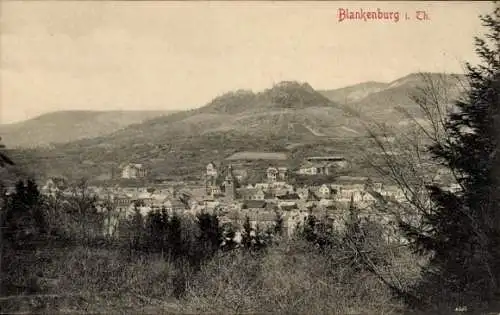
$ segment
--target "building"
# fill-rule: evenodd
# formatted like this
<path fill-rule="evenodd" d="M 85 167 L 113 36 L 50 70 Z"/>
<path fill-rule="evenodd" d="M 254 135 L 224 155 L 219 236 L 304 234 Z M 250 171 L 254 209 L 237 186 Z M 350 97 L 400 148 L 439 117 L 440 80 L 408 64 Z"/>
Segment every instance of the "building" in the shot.
<path fill-rule="evenodd" d="M 340 156 L 310 156 L 312 157 L 307 157 L 306 160 L 307 162 L 316 163 L 327 163 L 332 166 L 338 168 L 344 168 L 348 166 L 348 162 L 347 161 L 344 157 Z"/>
<path fill-rule="evenodd" d="M 278 167 L 278 179 L 284 181 L 286 181 L 288 178 L 288 168 L 286 167 Z"/>
<path fill-rule="evenodd" d="M 212 186 L 214 186 L 218 184 L 218 180 L 220 175 L 219 166 L 215 162 L 211 162 L 207 164 L 206 169 L 204 176 L 205 180 L 205 185 L 207 189 Z M 207 191 L 208 194 L 208 189 Z"/>
<path fill-rule="evenodd" d="M 149 171 L 143 164 L 139 164 L 129 163 L 122 167 L 122 170 L 121 177 L 125 179 L 130 179 L 143 178 L 149 175 Z"/>
<path fill-rule="evenodd" d="M 306 158 L 307 163 L 308 162 L 317 163 L 327 163 L 334 167 L 341 168 L 347 167 L 349 164 L 345 158 L 341 156 L 337 156 L 333 155 L 334 156 L 311 156 Z"/>
<path fill-rule="evenodd" d="M 227 174 L 224 180 L 224 185 L 226 199 L 227 198 L 231 200 L 235 200 L 236 198 L 236 179 L 233 173 L 231 164 L 228 167 Z"/>
<path fill-rule="evenodd" d="M 307 157 L 304 162 L 300 167 L 297 173 L 301 175 L 330 175 L 334 169 L 344 168 L 348 166 L 348 162 L 345 158 L 338 156 L 313 156 L 311 157 Z"/>
<path fill-rule="evenodd" d="M 332 170 L 332 165 L 328 162 L 314 162 L 306 161 L 306 162 L 302 164 L 297 172 L 300 175 L 330 175 Z"/>
<path fill-rule="evenodd" d="M 207 178 L 217 178 L 218 174 L 218 169 L 215 163 L 214 162 L 210 162 L 206 167 L 206 174 L 205 174 Z"/>
<path fill-rule="evenodd" d="M 288 168 L 284 167 L 269 167 L 266 172 L 268 181 L 273 182 L 278 181 L 276 180 L 284 181 L 287 179 L 288 175 Z"/>
<path fill-rule="evenodd" d="M 253 197 L 253 200 L 268 200 L 273 198 L 273 196 L 267 191 L 265 191 L 261 189 L 257 189 Z"/>
<path fill-rule="evenodd" d="M 272 160 L 277 161 L 279 160 L 284 161 L 288 158 L 286 153 L 282 152 L 258 152 L 242 151 L 244 152 L 239 152 L 235 153 L 227 158 L 227 160 L 232 161 L 246 161 L 267 160 Z"/>
<path fill-rule="evenodd" d="M 276 181 L 278 177 L 278 173 L 279 173 L 277 168 L 273 167 L 269 167 L 266 172 L 268 181 L 272 182 Z"/>
<path fill-rule="evenodd" d="M 54 195 L 58 193 L 61 193 L 68 188 L 68 184 L 65 178 L 54 177 L 48 179 L 45 184 L 41 189 L 41 193 L 48 195 Z"/>
<path fill-rule="evenodd" d="M 188 208 L 185 203 L 184 203 L 177 199 L 173 198 L 169 198 L 164 202 L 162 206 L 164 207 L 168 214 L 169 213 L 171 214 L 176 213 L 181 213 L 188 209 Z"/>
<path fill-rule="evenodd" d="M 329 199 L 331 195 L 332 192 L 330 187 L 328 185 L 324 184 L 318 188 L 318 193 L 321 197 L 325 199 Z"/>

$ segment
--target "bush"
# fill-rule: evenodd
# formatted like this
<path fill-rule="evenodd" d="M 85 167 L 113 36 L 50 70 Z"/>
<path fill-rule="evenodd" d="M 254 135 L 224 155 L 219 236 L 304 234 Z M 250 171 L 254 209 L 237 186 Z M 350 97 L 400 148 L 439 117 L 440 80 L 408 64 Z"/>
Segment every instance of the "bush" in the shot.
<path fill-rule="evenodd" d="M 201 271 L 189 284 L 184 302 L 189 310 L 194 313 L 281 313 L 308 314 L 346 314 L 353 311 L 373 314 L 390 312 L 401 307 L 393 304 L 391 291 L 373 275 L 368 272 L 356 273 L 348 266 L 336 261 L 339 255 L 324 255 L 311 248 L 306 241 L 291 241 L 275 245 L 265 252 L 252 252 L 241 250 L 216 255 L 202 267 Z"/>

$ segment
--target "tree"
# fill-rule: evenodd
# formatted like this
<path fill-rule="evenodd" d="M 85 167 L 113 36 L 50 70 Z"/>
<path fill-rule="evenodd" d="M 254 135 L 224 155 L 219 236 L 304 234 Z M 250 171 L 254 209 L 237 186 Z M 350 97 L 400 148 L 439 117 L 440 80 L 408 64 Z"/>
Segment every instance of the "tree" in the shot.
<path fill-rule="evenodd" d="M 72 184 L 70 188 L 71 194 L 66 201 L 68 201 L 66 209 L 70 219 L 72 221 L 67 223 L 71 225 L 71 232 L 74 237 L 81 238 L 85 240 L 89 240 L 97 234 L 102 232 L 103 217 L 97 212 L 96 202 L 97 204 L 97 196 L 89 190 L 87 179 L 82 178 Z"/>
<path fill-rule="evenodd" d="M 174 259 L 178 259 L 182 257 L 184 253 L 184 248 L 183 246 L 181 220 L 180 218 L 176 213 L 168 220 L 167 227 L 167 245 L 169 249 L 170 256 Z"/>
<path fill-rule="evenodd" d="M 146 226 L 147 234 L 147 246 L 148 250 L 161 252 L 165 251 L 166 243 L 167 224 L 169 219 L 168 214 L 164 211 L 155 210 L 148 213 Z"/>
<path fill-rule="evenodd" d="M 202 213 L 197 216 L 198 221 L 198 225 L 200 232 L 198 239 L 198 244 L 202 250 L 200 257 L 199 256 L 200 260 L 205 258 L 210 257 L 220 248 L 222 241 L 222 230 L 220 226 L 218 217 L 215 215 L 206 213 Z"/>
<path fill-rule="evenodd" d="M 46 228 L 44 212 L 44 201 L 40 193 L 36 184 L 33 180 L 23 181 L 21 180 L 17 182 L 15 192 L 9 199 L 5 210 L 4 227 L 4 239 L 11 242 L 14 245 L 20 245 L 23 240 L 31 240 L 46 232 Z"/>
<path fill-rule="evenodd" d="M 276 235 L 283 236 L 284 228 L 284 219 L 283 214 L 277 211 L 276 210 L 275 224 L 274 228 L 274 232 Z"/>
<path fill-rule="evenodd" d="M 132 231 L 131 246 L 134 249 L 138 249 L 142 246 L 144 237 L 144 219 L 142 215 L 138 206 L 139 205 L 134 205 L 134 213 L 131 219 L 131 227 Z"/>
<path fill-rule="evenodd" d="M 254 232 L 251 225 L 250 219 L 247 215 L 245 218 L 245 221 L 243 225 L 242 242 L 244 248 L 249 249 L 252 247 L 252 243 L 253 239 L 252 234 Z"/>
<path fill-rule="evenodd" d="M 469 87 L 466 97 L 455 102 L 455 111 L 449 114 L 442 124 L 444 137 L 434 140 L 429 149 L 435 160 L 452 171 L 461 189 L 454 192 L 435 185 L 429 185 L 431 206 L 422 213 L 421 221 L 418 225 L 406 222 L 401 222 L 403 229 L 420 251 L 433 253 L 432 258 L 424 274 L 424 280 L 416 290 L 430 297 L 430 302 L 434 304 L 437 298 L 445 298 L 450 306 L 467 305 L 471 308 L 482 302 L 491 302 L 500 291 L 500 187 L 498 180 L 500 173 L 500 156 L 498 152 L 500 124 L 500 101 L 499 97 L 500 85 L 500 9 L 496 8 L 493 14 L 480 17 L 484 26 L 489 27 L 489 32 L 485 37 L 496 42 L 492 49 L 485 39 L 476 38 L 476 52 L 482 61 L 481 65 L 474 66 L 466 64 Z M 435 295 L 429 294 L 435 288 Z"/>

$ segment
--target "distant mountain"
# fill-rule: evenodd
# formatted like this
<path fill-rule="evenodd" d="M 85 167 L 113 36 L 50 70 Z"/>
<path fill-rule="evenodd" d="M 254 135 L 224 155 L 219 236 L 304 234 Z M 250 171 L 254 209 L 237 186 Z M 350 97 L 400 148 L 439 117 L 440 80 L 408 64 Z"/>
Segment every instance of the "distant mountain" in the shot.
<path fill-rule="evenodd" d="M 413 73 L 389 83 L 373 82 L 367 82 L 338 89 L 321 91 L 322 94 L 331 100 L 342 105 L 345 110 L 351 113 L 355 113 L 360 115 L 364 121 L 370 121 L 381 122 L 389 124 L 398 124 L 407 118 L 406 112 L 418 119 L 422 117 L 422 113 L 419 107 L 411 97 L 419 94 L 419 89 L 431 81 L 439 88 L 441 89 L 440 93 L 447 91 L 451 101 L 460 95 L 461 88 L 465 81 L 464 75 L 456 74 L 426 73 Z"/>
<path fill-rule="evenodd" d="M 407 120 L 407 113 L 417 119 L 423 118 L 423 114 L 419 106 L 413 99 L 414 96 L 420 95 L 420 89 L 426 86 L 431 82 L 438 91 L 438 95 L 448 95 L 449 102 L 453 102 L 460 94 L 463 90 L 462 86 L 466 83 L 464 75 L 452 74 L 427 73 L 423 74 L 411 74 L 389 83 L 386 88 L 345 105 L 350 110 L 355 111 L 361 115 L 364 120 L 380 122 L 399 125 L 404 124 L 403 120 Z"/>
<path fill-rule="evenodd" d="M 305 143 L 334 138 L 346 139 L 361 136 L 358 118 L 349 116 L 341 107 L 313 89 L 309 84 L 296 82 L 283 82 L 261 92 L 242 91 L 230 92 L 215 98 L 203 107 L 152 118 L 141 123 L 132 124 L 108 134 L 103 134 L 58 145 L 48 149 L 13 155 L 27 164 L 38 163 L 37 169 L 43 172 L 54 174 L 70 170 L 83 175 L 99 175 L 110 172 L 111 165 L 131 161 L 152 161 L 152 166 L 157 173 L 180 174 L 198 173 L 192 170 L 200 168 L 205 161 L 223 159 L 236 151 L 243 150 L 266 151 L 285 150 L 286 146 L 296 143 Z"/>
<path fill-rule="evenodd" d="M 140 123 L 152 118 L 167 115 L 168 111 L 78 111 L 61 111 L 45 114 L 29 120 L 11 124 L 4 124 L 0 125 L 0 135 L 4 144 L 11 148 L 14 147 L 27 147 L 46 146 L 58 143 L 68 142 L 86 138 L 91 138 L 104 135 L 109 134 L 132 124 Z"/>
<path fill-rule="evenodd" d="M 163 143 L 174 138 L 187 138 L 216 133 L 235 133 L 248 136 L 294 138 L 298 139 L 316 137 L 323 135 L 327 136 L 346 137 L 350 135 L 356 135 L 356 131 L 343 128 L 354 124 L 353 119 L 346 115 L 343 109 L 316 91 L 308 83 L 288 82 L 283 82 L 258 93 L 243 90 L 227 93 L 217 97 L 201 108 L 177 113 L 164 117 L 159 117 L 141 124 L 134 125 L 112 134 L 105 139 L 98 140 L 116 144 L 123 143 L 139 143 L 144 140 L 153 143 Z"/>
<path fill-rule="evenodd" d="M 313 107 L 331 106 L 336 105 L 331 100 L 316 91 L 307 83 L 301 83 L 294 81 L 285 81 L 277 84 L 270 88 L 258 93 L 246 90 L 239 90 L 235 92 L 230 92 L 215 98 L 201 110 L 204 112 L 211 112 L 231 114 L 246 112 L 260 112 L 272 110 L 296 109 L 303 109 Z"/>
<path fill-rule="evenodd" d="M 365 97 L 370 94 L 378 92 L 388 87 L 389 83 L 369 81 L 369 82 L 360 83 L 355 85 L 349 86 L 342 88 L 330 90 L 324 90 L 318 91 L 323 95 L 329 99 L 337 103 L 342 104 L 350 103 L 356 101 Z"/>
<path fill-rule="evenodd" d="M 292 81 L 282 82 L 260 92 L 241 90 L 220 95 L 200 108 L 160 116 L 138 123 L 133 123 L 108 133 L 94 133 L 94 137 L 57 145 L 51 149 L 33 151 L 15 156 L 29 164 L 35 163 L 40 171 L 53 174 L 63 170 L 87 176 L 99 176 L 110 171 L 111 166 L 130 161 L 150 161 L 154 173 L 184 176 L 188 173 L 198 179 L 206 163 L 212 160 L 220 160 L 238 151 L 264 151 L 268 152 L 291 150 L 302 153 L 292 155 L 299 159 L 301 154 L 310 154 L 316 148 L 321 155 L 322 150 L 332 150 L 339 154 L 351 151 L 351 156 L 357 157 L 355 142 L 365 143 L 367 134 L 365 127 L 366 121 L 375 120 L 397 126 L 405 119 L 401 109 L 418 113 L 417 106 L 410 98 L 425 81 L 421 75 L 413 74 L 389 83 L 369 82 L 341 89 L 319 92 L 308 84 Z M 431 78 L 435 76 L 441 78 L 445 90 L 457 94 L 457 83 L 460 77 L 434 74 L 428 74 Z"/>

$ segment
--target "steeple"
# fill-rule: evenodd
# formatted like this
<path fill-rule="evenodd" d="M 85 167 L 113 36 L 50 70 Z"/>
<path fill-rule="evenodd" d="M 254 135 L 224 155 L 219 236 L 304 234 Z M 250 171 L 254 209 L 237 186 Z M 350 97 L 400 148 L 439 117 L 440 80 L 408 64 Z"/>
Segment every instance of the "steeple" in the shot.
<path fill-rule="evenodd" d="M 232 166 L 230 163 L 228 166 L 227 174 L 224 181 L 225 193 L 226 197 L 230 198 L 230 199 L 234 200 L 236 196 L 236 191 L 235 178 L 233 173 Z"/>
<path fill-rule="evenodd" d="M 232 166 L 230 163 L 228 166 L 227 174 L 225 179 L 227 180 L 229 179 L 234 180 L 234 176 Z"/>

